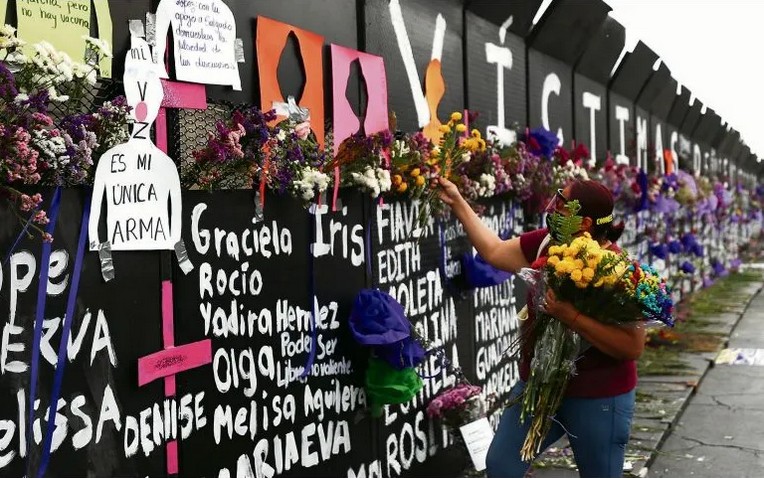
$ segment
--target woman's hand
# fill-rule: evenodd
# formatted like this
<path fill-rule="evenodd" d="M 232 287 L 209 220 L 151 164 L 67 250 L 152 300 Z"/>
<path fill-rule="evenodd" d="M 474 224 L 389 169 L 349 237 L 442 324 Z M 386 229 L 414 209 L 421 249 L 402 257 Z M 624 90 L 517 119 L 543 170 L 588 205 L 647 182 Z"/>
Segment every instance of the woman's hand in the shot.
<path fill-rule="evenodd" d="M 451 206 L 463 199 L 462 198 L 461 194 L 455 184 L 443 177 L 439 177 L 433 187 L 440 187 L 439 194 L 440 199 L 447 205 Z"/>
<path fill-rule="evenodd" d="M 542 310 L 549 315 L 556 318 L 566 324 L 574 320 L 579 313 L 579 311 L 569 302 L 558 299 L 552 289 L 548 288 L 541 305 Z"/>

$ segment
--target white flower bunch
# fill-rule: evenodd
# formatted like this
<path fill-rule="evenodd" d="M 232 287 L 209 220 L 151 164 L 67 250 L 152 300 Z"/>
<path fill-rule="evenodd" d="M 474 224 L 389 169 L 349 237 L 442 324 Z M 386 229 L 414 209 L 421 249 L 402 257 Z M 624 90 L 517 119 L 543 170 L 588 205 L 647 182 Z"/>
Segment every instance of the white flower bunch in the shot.
<path fill-rule="evenodd" d="M 66 152 L 66 142 L 63 136 L 59 135 L 52 135 L 50 131 L 46 129 L 37 129 L 32 132 L 32 141 L 41 154 L 53 161 L 57 158 L 63 156 Z"/>
<path fill-rule="evenodd" d="M 25 42 L 16 36 L 16 29 L 10 25 L 6 24 L 4 25 L 0 25 L 0 50 L 6 50 L 14 49 L 25 44 Z M 9 61 L 7 57 L 3 60 Z M 8 54 L 7 50 L 6 54 Z"/>
<path fill-rule="evenodd" d="M 484 173 L 479 177 L 479 184 L 477 192 L 479 197 L 490 197 L 494 195 L 496 187 L 496 180 L 494 176 Z"/>
<path fill-rule="evenodd" d="M 568 160 L 563 166 L 555 166 L 554 171 L 555 178 L 562 180 L 562 184 L 568 180 L 588 180 L 589 176 L 586 169 L 580 166 L 575 165 L 572 161 Z"/>
<path fill-rule="evenodd" d="M 363 172 L 364 173 L 354 172 L 350 173 L 352 183 L 369 192 L 372 198 L 376 198 L 382 193 L 390 190 L 392 184 L 389 170 L 383 168 L 377 167 L 376 168 L 367 166 Z"/>
<path fill-rule="evenodd" d="M 296 196 L 306 201 L 309 201 L 313 199 L 315 195 L 315 191 L 324 192 L 328 188 L 329 182 L 329 176 L 317 169 L 307 166 L 299 172 L 300 179 L 293 180 L 293 190 Z"/>

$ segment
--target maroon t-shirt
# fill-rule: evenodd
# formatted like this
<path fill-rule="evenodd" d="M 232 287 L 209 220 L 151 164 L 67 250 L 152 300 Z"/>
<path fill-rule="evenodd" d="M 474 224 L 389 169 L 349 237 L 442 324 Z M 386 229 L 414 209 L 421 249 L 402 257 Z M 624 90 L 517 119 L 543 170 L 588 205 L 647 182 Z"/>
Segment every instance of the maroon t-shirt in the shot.
<path fill-rule="evenodd" d="M 637 385 L 637 369 L 635 360 L 619 360 L 604 353 L 592 345 L 582 355 L 576 362 L 576 375 L 570 379 L 565 396 L 584 398 L 598 398 L 616 396 L 631 391 Z M 523 254 L 528 262 L 532 263 L 536 260 L 539 249 L 548 233 L 547 229 L 540 229 L 520 235 L 520 243 Z M 530 374 L 530 365 L 533 354 L 533 344 L 526 344 L 521 351 L 520 370 L 520 376 L 523 381 L 527 381 Z M 520 326 L 524 328 L 530 327 L 535 319 L 535 309 L 532 302 L 532 295 L 528 294 L 528 319 Z M 547 253 L 543 250 L 541 256 Z"/>

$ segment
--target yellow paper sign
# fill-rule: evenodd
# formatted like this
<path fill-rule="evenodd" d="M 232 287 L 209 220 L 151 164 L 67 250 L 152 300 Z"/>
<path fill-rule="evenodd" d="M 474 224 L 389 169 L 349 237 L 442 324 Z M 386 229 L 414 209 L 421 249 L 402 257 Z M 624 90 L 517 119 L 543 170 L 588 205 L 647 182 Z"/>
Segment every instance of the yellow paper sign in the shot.
<path fill-rule="evenodd" d="M 112 35 L 113 30 L 111 17 L 108 0 L 93 0 L 95 8 L 98 33 L 98 38 L 107 42 L 111 49 L 113 48 Z M 112 58 L 104 55 L 100 60 L 100 73 L 103 78 L 111 78 L 112 74 Z"/>
<path fill-rule="evenodd" d="M 67 53 L 73 61 L 82 63 L 85 58 L 86 43 L 82 36 L 90 36 L 90 23 L 91 9 L 90 0 L 16 0 L 18 27 L 18 36 L 31 45 L 45 40 L 58 50 Z"/>

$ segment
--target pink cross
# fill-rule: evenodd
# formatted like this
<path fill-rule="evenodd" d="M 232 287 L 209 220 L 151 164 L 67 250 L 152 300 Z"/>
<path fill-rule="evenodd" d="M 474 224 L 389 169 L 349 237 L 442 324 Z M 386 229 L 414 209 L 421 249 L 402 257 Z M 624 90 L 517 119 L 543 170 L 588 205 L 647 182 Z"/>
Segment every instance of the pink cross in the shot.
<path fill-rule="evenodd" d="M 163 280 L 162 285 L 162 332 L 164 349 L 138 359 L 138 379 L 140 387 L 159 378 L 164 378 L 165 397 L 173 397 L 176 393 L 175 374 L 210 363 L 212 359 L 211 339 L 207 339 L 175 347 L 174 340 L 173 290 L 171 280 Z M 206 89 L 204 85 L 163 80 L 164 98 L 156 120 L 156 146 L 166 153 L 168 149 L 166 115 L 166 108 L 206 109 Z M 171 475 L 179 473 L 177 439 L 166 443 L 167 474 Z"/>

